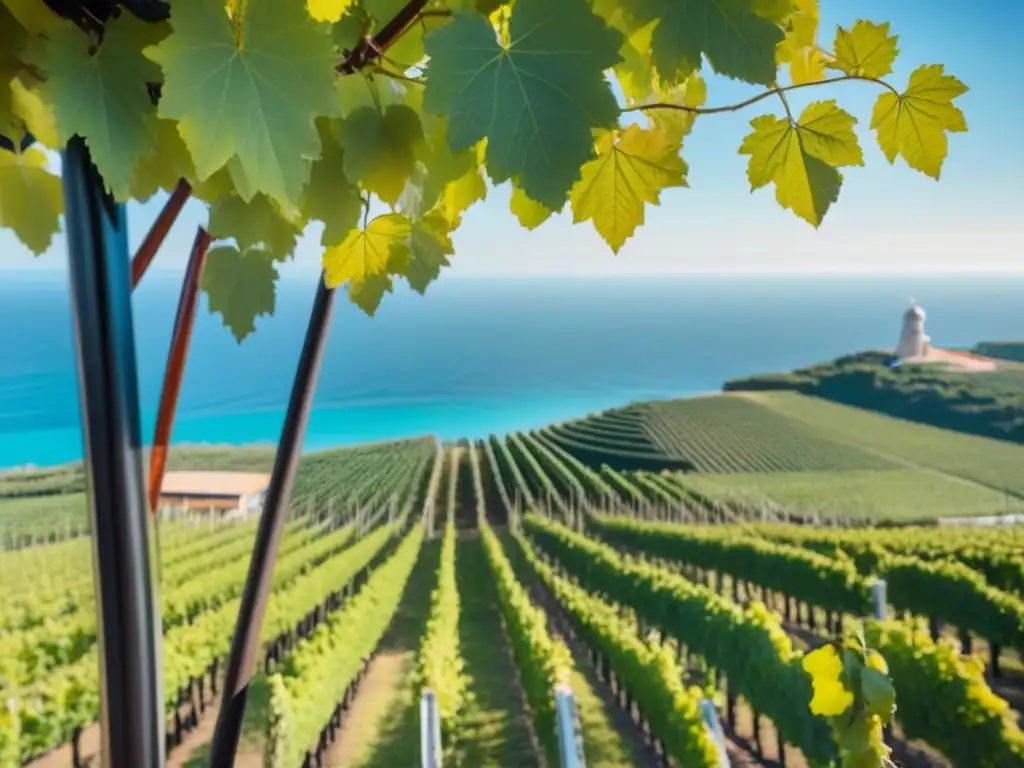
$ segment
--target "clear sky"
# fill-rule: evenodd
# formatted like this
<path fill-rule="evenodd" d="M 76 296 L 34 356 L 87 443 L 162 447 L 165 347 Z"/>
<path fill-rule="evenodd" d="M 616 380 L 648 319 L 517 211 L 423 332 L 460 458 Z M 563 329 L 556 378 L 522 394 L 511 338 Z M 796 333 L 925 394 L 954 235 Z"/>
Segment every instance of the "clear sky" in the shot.
<path fill-rule="evenodd" d="M 532 232 L 523 231 L 508 210 L 509 188 L 490 189 L 487 200 L 471 209 L 455 237 L 456 255 L 447 276 L 521 274 L 614 275 L 682 273 L 793 272 L 1024 272 L 1024 95 L 1018 73 L 1024 69 L 1024 3 L 1019 0 L 976 0 L 972 3 L 927 0 L 822 0 L 822 43 L 830 48 L 835 26 L 860 18 L 891 22 L 901 51 L 892 81 L 901 89 L 914 66 L 940 62 L 972 89 L 956 101 L 965 113 L 970 132 L 950 136 L 950 151 L 939 183 L 911 170 L 901 160 L 889 167 L 867 127 L 877 88 L 862 82 L 812 88 L 791 97 L 794 110 L 820 98 L 833 98 L 860 119 L 858 127 L 867 167 L 844 169 L 845 182 L 839 199 L 817 231 L 777 205 L 771 187 L 750 195 L 743 158 L 736 153 L 752 117 L 777 109 L 771 99 L 738 113 L 701 117 L 683 151 L 690 167 L 689 188 L 665 191 L 660 208 L 647 207 L 647 222 L 615 257 L 586 222 L 575 226 L 566 212 Z M 190 203 L 169 236 L 154 268 L 181 269 L 196 227 L 206 220 L 203 206 Z M 64 238 L 57 238 L 50 252 L 36 259 L 7 231 L 0 231 L 0 268 L 64 268 Z M 755 93 L 757 88 L 710 76 L 708 106 L 732 103 Z M 129 208 L 132 246 L 141 239 L 165 199 L 161 197 Z M 294 261 L 282 271 L 318 269 L 320 254 L 318 228 L 303 237 Z"/>

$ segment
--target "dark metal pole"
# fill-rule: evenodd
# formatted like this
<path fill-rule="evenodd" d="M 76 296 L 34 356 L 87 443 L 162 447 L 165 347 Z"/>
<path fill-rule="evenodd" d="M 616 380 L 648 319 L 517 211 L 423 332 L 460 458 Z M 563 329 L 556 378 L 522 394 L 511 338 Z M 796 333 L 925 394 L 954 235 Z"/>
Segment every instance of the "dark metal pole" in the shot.
<path fill-rule="evenodd" d="M 83 140 L 75 136 L 63 152 L 62 184 L 65 202 L 71 291 L 93 552 L 100 657 L 102 761 L 109 768 L 158 768 L 164 764 L 164 722 L 160 623 L 154 608 L 157 601 L 142 469 L 142 452 L 125 209 L 108 196 Z"/>
<path fill-rule="evenodd" d="M 227 666 L 222 703 L 213 735 L 210 756 L 210 768 L 232 768 L 246 705 L 248 689 L 255 669 L 262 623 L 271 586 L 273 570 L 290 500 L 299 458 L 313 399 L 333 310 L 334 289 L 328 289 L 321 274 L 294 381 L 262 513 L 237 619 Z"/>

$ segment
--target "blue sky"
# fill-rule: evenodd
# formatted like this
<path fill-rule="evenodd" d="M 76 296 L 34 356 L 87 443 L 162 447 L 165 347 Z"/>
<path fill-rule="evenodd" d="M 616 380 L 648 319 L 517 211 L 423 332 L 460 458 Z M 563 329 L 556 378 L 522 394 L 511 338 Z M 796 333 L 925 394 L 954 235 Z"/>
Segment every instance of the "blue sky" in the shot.
<path fill-rule="evenodd" d="M 690 188 L 665 191 L 660 208 L 647 208 L 647 222 L 615 257 L 587 223 L 572 225 L 570 214 L 562 214 L 532 233 L 522 230 L 508 211 L 509 188 L 490 189 L 487 200 L 471 209 L 455 238 L 456 254 L 449 276 L 522 274 L 639 275 L 674 273 L 851 272 L 1024 272 L 1024 121 L 1024 106 L 1018 74 L 1024 65 L 1024 52 L 1019 42 L 1024 31 L 1024 4 L 1018 0 L 976 0 L 972 3 L 929 0 L 822 0 L 822 44 L 830 48 L 836 24 L 848 25 L 858 18 L 891 22 L 901 50 L 892 82 L 902 89 L 911 70 L 921 63 L 941 63 L 972 89 L 957 102 L 966 115 L 970 132 L 950 136 L 950 154 L 938 183 L 906 167 L 901 160 L 889 167 L 867 127 L 877 88 L 864 82 L 811 88 L 791 98 L 795 110 L 812 100 L 832 97 L 861 120 L 858 129 L 867 167 L 847 169 L 840 199 L 817 231 L 777 205 L 771 188 L 750 195 L 745 173 L 745 159 L 736 153 L 752 117 L 777 109 L 771 99 L 739 113 L 701 117 L 685 146 Z M 206 221 L 203 206 L 191 202 L 172 231 L 154 268 L 177 270 L 183 265 L 196 226 Z M 0 269 L 64 268 L 64 238 L 59 237 L 48 254 L 34 259 L 8 231 L 0 231 Z M 756 93 L 756 88 L 710 76 L 709 105 L 729 104 Z M 294 262 L 282 268 L 285 273 L 319 268 L 319 229 L 311 229 L 300 243 Z M 164 200 L 129 207 L 132 245 L 140 240 Z"/>

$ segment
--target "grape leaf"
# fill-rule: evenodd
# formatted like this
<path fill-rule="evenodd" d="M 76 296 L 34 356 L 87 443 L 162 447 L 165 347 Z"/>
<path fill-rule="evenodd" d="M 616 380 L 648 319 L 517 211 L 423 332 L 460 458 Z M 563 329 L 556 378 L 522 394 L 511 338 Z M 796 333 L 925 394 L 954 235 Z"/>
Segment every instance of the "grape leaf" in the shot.
<path fill-rule="evenodd" d="M 693 108 L 698 108 L 704 105 L 707 99 L 707 85 L 699 73 L 693 73 L 682 82 L 665 89 L 660 83 L 654 83 L 653 98 L 656 102 L 673 104 Z M 670 136 L 681 141 L 692 129 L 697 117 L 696 112 L 672 109 L 655 109 L 648 112 L 650 126 L 661 130 Z"/>
<path fill-rule="evenodd" d="M 748 178 L 753 191 L 774 182 L 777 202 L 818 228 L 830 205 L 836 201 L 842 181 L 838 167 L 863 165 L 863 156 L 853 129 L 856 119 L 829 100 L 809 104 L 796 122 L 768 115 L 758 117 L 751 121 L 753 132 L 745 138 L 739 152 L 750 157 L 748 164 Z"/>
<path fill-rule="evenodd" d="M 340 21 L 346 12 L 357 0 L 306 0 L 306 5 L 310 16 L 317 21 L 334 23 Z"/>
<path fill-rule="evenodd" d="M 181 136 L 191 152 L 199 180 L 205 180 L 236 157 L 238 169 L 244 173 L 247 188 L 237 187 L 239 194 L 248 200 L 257 192 L 265 193 L 290 214 L 297 210 L 302 191 L 309 177 L 309 159 L 320 157 L 321 149 L 314 118 L 335 115 L 339 110 L 334 85 L 335 56 L 327 28 L 313 21 L 302 4 L 269 0 L 246 0 L 237 18 L 229 19 L 221 0 L 176 0 L 171 21 L 173 33 L 146 53 L 163 67 L 164 77 L 159 116 L 178 120 Z"/>
<path fill-rule="evenodd" d="M 128 14 L 107 22 L 102 43 L 91 53 L 91 40 L 70 23 L 54 27 L 44 50 L 44 67 L 47 73 L 46 94 L 54 109 L 63 143 L 76 134 L 84 138 L 88 145 L 92 159 L 114 197 L 123 201 L 130 198 L 133 167 L 136 160 L 152 153 L 156 145 L 156 111 L 152 104 L 146 82 L 160 80 L 159 69 L 142 54 L 142 49 L 156 39 L 158 30 Z"/>
<path fill-rule="evenodd" d="M 478 167 L 474 165 L 466 171 L 463 175 L 446 185 L 440 203 L 440 210 L 453 229 L 460 226 L 462 216 L 473 204 L 486 198 L 487 190 L 487 185 Z"/>
<path fill-rule="evenodd" d="M 38 2 L 34 0 L 3 0 L 3 4 L 12 16 L 29 32 L 34 35 L 49 35 L 59 26 L 69 26 L 45 3 Z"/>
<path fill-rule="evenodd" d="M 784 40 L 778 44 L 776 51 L 776 59 L 779 64 L 788 64 L 791 84 L 800 84 L 819 81 L 824 78 L 826 63 L 825 55 L 818 46 L 818 38 L 820 17 L 817 0 L 796 0 L 796 9 L 787 19 Z"/>
<path fill-rule="evenodd" d="M 26 85 L 21 77 L 16 77 L 10 82 L 13 113 L 23 121 L 26 128 L 41 145 L 54 150 L 61 148 L 60 136 L 55 114 L 51 105 L 46 102 L 40 88 Z"/>
<path fill-rule="evenodd" d="M 285 219 L 265 195 L 259 194 L 247 202 L 237 195 L 226 196 L 214 202 L 210 208 L 208 231 L 218 239 L 234 238 L 239 248 L 245 251 L 258 246 L 275 260 L 282 261 L 287 259 L 294 250 L 301 228 Z"/>
<path fill-rule="evenodd" d="M 967 126 L 963 113 L 951 101 L 968 91 L 968 87 L 951 75 L 945 75 L 943 65 L 924 65 L 915 70 L 910 77 L 908 87 L 902 94 L 882 93 L 874 106 L 870 127 L 876 131 L 879 145 L 891 165 L 899 154 L 909 166 L 937 180 L 948 151 L 948 139 L 945 132 L 966 132 Z"/>
<path fill-rule="evenodd" d="M 357 187 L 346 178 L 344 170 L 344 153 L 326 125 L 321 125 L 322 157 L 313 163 L 310 180 L 305 192 L 305 212 L 312 218 L 324 222 L 324 231 L 321 238 L 321 245 L 328 247 L 340 244 L 358 224 L 364 203 Z"/>
<path fill-rule="evenodd" d="M 386 273 L 389 263 L 410 258 L 409 245 L 411 234 L 411 224 L 408 218 L 400 214 L 392 213 L 379 216 L 370 221 L 365 230 L 354 230 L 340 245 L 327 249 L 323 255 L 323 266 L 328 287 L 335 287 L 349 280 L 359 280 Z"/>
<path fill-rule="evenodd" d="M 755 0 L 628 0 L 628 7 L 641 24 L 659 18 L 651 40 L 654 63 L 661 77 L 672 80 L 700 69 L 702 54 L 716 73 L 751 83 L 769 85 L 776 80 L 776 45 L 783 40 L 783 33 L 777 24 L 758 13 Z"/>
<path fill-rule="evenodd" d="M 45 171 L 46 157 L 42 150 L 30 148 L 21 154 L 0 150 L 0 226 L 12 228 L 22 242 L 37 256 L 49 248 L 53 236 L 60 230 L 59 218 L 63 211 L 62 187 L 60 178 Z"/>
<path fill-rule="evenodd" d="M 361 183 L 363 187 L 391 205 L 397 202 L 415 166 L 415 151 L 423 137 L 423 129 L 416 111 L 405 105 L 393 103 L 382 112 L 370 107 L 362 107 L 351 114 L 340 124 L 339 139 L 344 150 L 344 167 L 347 178 Z"/>
<path fill-rule="evenodd" d="M 510 210 L 515 215 L 521 226 L 529 230 L 535 229 L 549 219 L 554 212 L 545 206 L 530 199 L 522 189 L 517 186 L 513 185 L 510 201 Z"/>
<path fill-rule="evenodd" d="M 345 117 L 362 108 L 383 109 L 390 105 L 402 103 L 406 90 L 398 80 L 382 75 L 375 75 L 370 72 L 360 71 L 337 79 L 336 88 L 341 116 Z"/>
<path fill-rule="evenodd" d="M 225 245 L 211 249 L 208 253 L 201 280 L 202 290 L 207 294 L 210 312 L 221 314 L 224 324 L 240 344 L 255 329 L 255 318 L 264 315 L 272 315 L 275 309 L 277 272 L 270 255 L 259 249 L 253 248 L 240 251 L 235 246 Z"/>
<path fill-rule="evenodd" d="M 583 167 L 581 180 L 574 188 L 570 197 L 575 224 L 590 218 L 599 233 L 616 254 L 644 220 L 644 203 L 658 204 L 660 192 L 664 188 L 686 186 L 687 166 L 680 156 L 681 145 L 679 140 L 662 131 L 643 129 L 636 125 L 630 125 L 623 130 L 602 134 L 598 140 L 598 157 Z"/>
<path fill-rule="evenodd" d="M 411 260 L 401 268 L 412 288 L 422 295 L 433 280 L 437 279 L 443 267 L 449 266 L 448 256 L 454 254 L 454 247 L 450 237 L 447 220 L 438 213 L 431 213 L 412 225 L 410 241 Z"/>
<path fill-rule="evenodd" d="M 899 52 L 897 45 L 899 36 L 889 35 L 889 23 L 877 24 L 859 19 L 850 30 L 838 26 L 834 44 L 834 59 L 828 66 L 850 75 L 876 78 L 880 78 L 891 73 L 893 64 Z"/>
<path fill-rule="evenodd" d="M 170 120 L 158 120 L 156 127 L 156 139 L 154 152 L 138 160 L 134 166 L 131 192 L 131 196 L 138 201 L 146 201 L 159 190 L 172 190 L 181 178 L 191 179 L 195 174 L 190 154 L 181 139 L 175 122 Z"/>
<path fill-rule="evenodd" d="M 428 79 L 423 98 L 426 111 L 449 117 L 448 137 L 453 150 L 467 149 L 486 137 L 486 163 L 491 178 L 498 184 L 515 176 L 527 195 L 555 210 L 561 207 L 579 175 L 581 165 L 593 156 L 592 129 L 616 125 L 619 109 L 603 72 L 618 62 L 623 37 L 592 12 L 585 0 L 517 0 L 509 26 L 509 45 L 501 46 L 489 21 L 479 14 L 455 13 L 451 21 L 426 36 Z"/>
<path fill-rule="evenodd" d="M 348 298 L 369 316 L 374 316 L 382 300 L 385 293 L 391 293 L 393 289 L 393 280 L 387 273 L 352 280 L 348 284 Z"/>

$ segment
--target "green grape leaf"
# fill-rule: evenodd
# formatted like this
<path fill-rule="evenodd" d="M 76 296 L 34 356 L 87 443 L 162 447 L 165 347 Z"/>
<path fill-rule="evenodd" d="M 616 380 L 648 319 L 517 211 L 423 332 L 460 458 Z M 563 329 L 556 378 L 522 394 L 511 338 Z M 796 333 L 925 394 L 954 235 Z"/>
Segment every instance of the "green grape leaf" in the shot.
<path fill-rule="evenodd" d="M 203 181 L 234 159 L 246 180 L 245 188 L 238 184 L 240 174 L 231 169 L 239 194 L 248 200 L 257 192 L 264 192 L 290 214 L 297 210 L 302 191 L 309 177 L 309 159 L 320 157 L 321 147 L 314 121 L 318 116 L 334 116 L 339 109 L 334 88 L 335 53 L 327 29 L 313 21 L 302 4 L 269 0 L 246 0 L 237 18 L 230 19 L 221 0 L 177 0 L 171 20 L 173 33 L 146 53 L 163 67 L 164 77 L 159 116 L 178 120 L 180 133 L 193 158 L 198 178 Z"/>
<path fill-rule="evenodd" d="M 796 10 L 789 16 L 785 30 L 785 36 L 776 49 L 776 59 L 779 65 L 788 64 L 791 83 L 800 84 L 821 81 L 825 77 L 826 58 L 818 44 L 818 38 L 820 17 L 817 0 L 796 0 Z"/>
<path fill-rule="evenodd" d="M 47 250 L 60 227 L 59 218 L 63 211 L 62 187 L 60 178 L 47 172 L 45 153 L 37 148 L 30 148 L 21 154 L 0 150 L 0 226 L 12 228 L 21 241 L 37 256 Z"/>
<path fill-rule="evenodd" d="M 388 49 L 386 55 L 388 64 L 395 63 L 397 69 L 404 71 L 420 63 L 425 58 L 425 38 L 428 33 L 448 22 L 447 18 L 443 16 L 421 16 L 414 21 Z"/>
<path fill-rule="evenodd" d="M 581 180 L 574 188 L 570 197 L 575 224 L 591 218 L 597 231 L 616 254 L 644 220 L 644 203 L 658 204 L 660 191 L 665 188 L 686 186 L 687 166 L 680 156 L 680 141 L 661 131 L 643 129 L 636 125 L 631 125 L 622 130 L 601 135 L 598 140 L 598 157 L 583 167 Z"/>
<path fill-rule="evenodd" d="M 345 150 L 344 157 L 345 175 L 391 205 L 396 204 L 415 166 L 417 147 L 423 139 L 423 129 L 416 111 L 405 105 L 396 104 L 388 106 L 383 113 L 371 107 L 363 107 L 350 114 L 340 125 L 339 134 L 340 143 Z"/>
<path fill-rule="evenodd" d="M 355 230 L 340 244 L 326 250 L 323 255 L 323 266 L 328 287 L 336 287 L 347 281 L 359 280 L 387 273 L 389 263 L 394 264 L 411 258 L 409 242 L 411 235 L 411 224 L 408 218 L 400 214 L 392 213 L 379 216 L 370 221 L 365 230 Z"/>
<path fill-rule="evenodd" d="M 160 80 L 159 69 L 143 55 L 142 49 L 157 39 L 158 30 L 127 13 L 107 23 L 102 43 L 91 53 L 91 39 L 71 24 L 62 24 L 53 30 L 44 50 L 44 65 L 47 75 L 45 91 L 54 108 L 63 143 L 76 134 L 84 138 L 88 145 L 92 159 L 112 194 L 120 201 L 130 199 L 133 167 L 136 160 L 152 153 L 156 145 L 156 110 L 152 104 L 146 82 Z"/>
<path fill-rule="evenodd" d="M 350 280 L 348 287 L 348 296 L 351 302 L 360 308 L 370 317 L 374 316 L 382 300 L 385 293 L 391 293 L 393 289 L 393 280 L 387 273 L 378 275 L 374 275 L 362 278 Z"/>
<path fill-rule="evenodd" d="M 783 40 L 783 33 L 777 24 L 757 13 L 755 0 L 628 0 L 628 7 L 641 22 L 659 19 L 651 39 L 653 60 L 660 75 L 670 81 L 698 70 L 703 56 L 718 74 L 752 83 L 769 85 L 776 80 L 776 45 Z"/>
<path fill-rule="evenodd" d="M 866 666 L 861 670 L 860 685 L 867 710 L 870 715 L 876 715 L 882 718 L 886 723 L 896 707 L 896 692 L 889 678 L 879 670 Z"/>
<path fill-rule="evenodd" d="M 306 6 L 310 16 L 315 20 L 319 22 L 327 22 L 334 23 L 339 22 L 352 5 L 353 5 L 359 0 L 306 0 Z"/>
<path fill-rule="evenodd" d="M 424 294 L 429 284 L 439 276 L 442 268 L 449 266 L 448 256 L 454 254 L 454 247 L 450 238 L 448 221 L 438 213 L 430 213 L 412 225 L 410 241 L 411 258 L 401 271 L 406 277 L 411 287 L 420 294 Z"/>
<path fill-rule="evenodd" d="M 512 194 L 510 200 L 510 210 L 515 215 L 521 226 L 529 230 L 535 229 L 541 225 L 553 215 L 553 211 L 545 206 L 530 199 L 524 191 L 517 186 L 513 185 Z"/>
<path fill-rule="evenodd" d="M 486 137 L 486 166 L 495 184 L 516 177 L 523 190 L 533 199 L 555 210 L 561 207 L 579 176 L 581 165 L 593 157 L 592 129 L 615 126 L 620 111 L 603 72 L 617 63 L 623 36 L 605 25 L 584 0 L 517 0 L 509 26 L 509 45 L 501 46 L 489 21 L 479 14 L 455 13 L 451 21 L 430 33 L 426 39 L 428 81 L 423 96 L 426 111 L 449 117 L 448 137 L 453 150 L 467 149 Z"/>
<path fill-rule="evenodd" d="M 353 74 L 340 77 L 335 84 L 341 116 L 345 117 L 362 108 L 383 109 L 394 104 L 401 104 L 406 94 L 406 89 L 401 83 L 393 78 L 364 71 L 360 71 Z"/>
<path fill-rule="evenodd" d="M 955 98 L 967 92 L 968 87 L 954 77 L 944 73 L 943 65 L 924 65 L 915 70 L 910 77 L 908 87 L 902 94 L 886 93 L 880 95 L 874 107 L 870 127 L 876 131 L 878 143 L 890 164 L 894 163 L 897 155 L 902 156 L 910 167 L 938 180 L 948 151 L 948 140 L 946 132 L 964 132 L 968 129 L 963 113 L 952 103 Z"/>
<path fill-rule="evenodd" d="M 346 178 L 344 168 L 344 153 L 325 125 L 321 133 L 323 149 L 322 157 L 313 163 L 310 180 L 305 192 L 305 211 L 308 216 L 324 223 L 324 231 L 321 238 L 321 244 L 326 247 L 338 245 L 358 226 L 364 203 L 357 187 Z"/>
<path fill-rule="evenodd" d="M 138 160 L 134 166 L 131 192 L 131 196 L 141 202 L 146 201 L 159 190 L 169 191 L 175 187 L 181 178 L 190 179 L 194 177 L 195 172 L 191 157 L 178 132 L 176 122 L 169 120 L 157 120 L 155 148 L 153 153 Z"/>
<path fill-rule="evenodd" d="M 284 218 L 265 195 L 258 194 L 247 202 L 237 195 L 226 196 L 215 201 L 210 208 L 208 231 L 217 239 L 234 239 L 241 250 L 246 251 L 262 245 L 261 250 L 277 261 L 285 261 L 294 250 L 301 228 Z"/>
<path fill-rule="evenodd" d="M 850 75 L 874 78 L 880 78 L 891 73 L 893 64 L 898 54 L 898 36 L 889 35 L 889 23 L 876 24 L 869 21 L 860 20 L 855 22 L 850 31 L 838 26 L 834 44 L 834 60 L 829 63 L 829 67 Z"/>
<path fill-rule="evenodd" d="M 331 35 L 334 45 L 345 55 L 355 49 L 363 37 L 369 30 L 372 23 L 360 4 L 352 4 L 340 20 L 333 24 L 331 30 Z"/>
<path fill-rule="evenodd" d="M 253 248 L 240 251 L 236 247 L 225 245 L 211 249 L 207 256 L 201 279 L 201 288 L 207 294 L 210 312 L 221 314 L 224 324 L 240 344 L 255 329 L 255 318 L 264 315 L 272 315 L 275 309 L 277 272 L 270 255 L 259 249 Z"/>
<path fill-rule="evenodd" d="M 795 123 L 769 115 L 758 117 L 751 121 L 753 132 L 745 138 L 739 152 L 750 157 L 748 164 L 748 177 L 752 191 L 774 182 L 777 201 L 816 227 L 820 225 L 829 207 L 836 201 L 842 181 L 838 167 L 863 165 L 863 155 L 853 129 L 856 119 L 831 100 L 809 104 Z"/>

